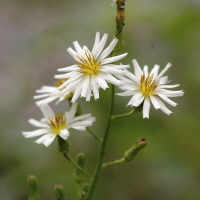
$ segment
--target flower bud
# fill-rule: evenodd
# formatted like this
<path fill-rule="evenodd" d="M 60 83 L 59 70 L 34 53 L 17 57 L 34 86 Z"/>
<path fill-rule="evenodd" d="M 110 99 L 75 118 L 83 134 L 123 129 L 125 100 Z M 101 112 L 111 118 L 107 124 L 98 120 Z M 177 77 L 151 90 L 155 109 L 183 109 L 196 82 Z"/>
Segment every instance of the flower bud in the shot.
<path fill-rule="evenodd" d="M 89 184 L 88 183 L 84 183 L 82 187 L 82 189 L 84 192 L 88 192 L 89 190 Z"/>
<path fill-rule="evenodd" d="M 133 159 L 139 151 L 145 147 L 147 143 L 145 138 L 144 138 L 140 139 L 140 140 L 136 142 L 136 144 L 124 153 L 124 159 L 127 161 L 129 161 Z"/>
<path fill-rule="evenodd" d="M 83 169 L 85 165 L 86 158 L 84 153 L 79 153 L 78 155 L 77 153 L 76 161 L 77 165 L 78 165 Z"/>
<path fill-rule="evenodd" d="M 85 154 L 81 153 L 79 153 L 76 158 L 76 164 L 82 169 L 84 168 L 86 159 L 85 156 Z M 74 181 L 79 184 L 81 184 L 83 178 L 82 174 L 83 175 L 81 171 L 78 169 L 77 168 L 74 174 Z"/>
<path fill-rule="evenodd" d="M 63 186 L 61 184 L 57 184 L 55 187 L 55 191 L 54 189 L 55 193 L 55 195 L 57 200 L 65 200 L 65 194 Z"/>
<path fill-rule="evenodd" d="M 30 175 L 27 180 L 29 189 L 29 196 L 28 200 L 38 200 L 40 199 L 38 193 L 37 183 L 37 179 L 34 175 Z"/>

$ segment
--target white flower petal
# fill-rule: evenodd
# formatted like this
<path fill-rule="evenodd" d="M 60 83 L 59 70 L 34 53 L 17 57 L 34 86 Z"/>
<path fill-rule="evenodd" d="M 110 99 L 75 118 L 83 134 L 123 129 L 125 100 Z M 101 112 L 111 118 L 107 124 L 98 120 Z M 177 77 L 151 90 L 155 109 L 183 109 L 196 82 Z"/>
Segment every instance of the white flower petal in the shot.
<path fill-rule="evenodd" d="M 149 118 L 150 105 L 150 101 L 149 98 L 145 98 L 143 106 L 143 118 Z"/>
<path fill-rule="evenodd" d="M 49 97 L 42 100 L 36 102 L 37 105 L 39 106 L 43 104 L 47 104 L 53 101 L 58 98 L 60 97 L 58 96 L 54 96 L 56 97 Z"/>
<path fill-rule="evenodd" d="M 35 137 L 41 135 L 42 135 L 49 132 L 51 130 L 47 129 L 39 129 L 34 131 L 28 132 L 22 132 L 23 135 L 27 138 Z"/>
<path fill-rule="evenodd" d="M 50 106 L 47 104 L 43 104 L 39 106 L 45 118 L 48 119 L 50 117 L 54 116 L 54 113 Z"/>
<path fill-rule="evenodd" d="M 95 53 L 99 44 L 100 40 L 100 34 L 101 33 L 97 32 L 95 38 L 95 40 L 92 51 L 92 54 L 95 55 Z"/>
<path fill-rule="evenodd" d="M 122 59 L 123 58 L 128 54 L 126 53 L 116 56 L 104 59 L 101 63 L 101 65 L 104 65 L 109 63 L 113 63 L 117 61 Z"/>
<path fill-rule="evenodd" d="M 155 65 L 153 69 L 151 70 L 150 74 L 153 74 L 155 78 L 156 77 L 157 77 L 160 66 L 159 65 Z"/>
<path fill-rule="evenodd" d="M 109 34 L 104 34 L 101 40 L 96 48 L 95 52 L 94 53 L 94 57 L 97 59 L 99 55 L 102 51 L 105 45 L 108 35 Z"/>
<path fill-rule="evenodd" d="M 87 92 L 89 83 L 90 83 L 90 76 L 85 76 L 84 80 L 83 81 L 82 86 L 81 97 L 86 97 Z"/>
<path fill-rule="evenodd" d="M 56 136 L 57 135 L 53 135 L 52 133 L 52 136 L 44 141 L 43 144 L 47 147 L 52 143 Z"/>
<path fill-rule="evenodd" d="M 31 119 L 28 120 L 29 123 L 34 126 L 39 127 L 48 128 L 48 125 L 46 123 L 42 123 L 36 120 L 31 118 Z"/>
<path fill-rule="evenodd" d="M 99 99 L 99 91 L 95 77 L 97 76 L 91 76 L 91 86 L 94 96 L 95 100 Z"/>
<path fill-rule="evenodd" d="M 47 97 L 50 95 L 48 94 L 40 94 L 42 95 L 37 95 L 32 98 L 37 99 Z"/>
<path fill-rule="evenodd" d="M 152 103 L 155 108 L 156 109 L 160 109 L 159 103 L 158 102 L 156 98 L 152 95 L 150 95 L 150 99 Z"/>
<path fill-rule="evenodd" d="M 160 73 L 156 78 L 156 80 L 159 80 L 170 67 L 172 66 L 171 63 L 168 63 L 166 66 Z"/>
<path fill-rule="evenodd" d="M 109 74 L 107 74 L 106 76 L 105 74 L 105 79 L 109 82 L 117 86 L 119 86 L 121 83 L 122 82 L 118 80 L 113 76 Z"/>
<path fill-rule="evenodd" d="M 118 41 L 118 39 L 114 38 L 110 45 L 102 52 L 98 59 L 99 61 L 102 60 L 110 54 L 114 48 Z"/>
<path fill-rule="evenodd" d="M 77 70 L 80 68 L 76 65 L 71 65 L 73 66 L 63 67 L 65 68 L 60 68 L 56 71 L 63 72 L 69 72 L 73 70 Z"/>
<path fill-rule="evenodd" d="M 78 55 L 80 58 L 84 53 L 84 51 L 81 47 L 77 41 L 76 41 L 74 42 L 73 43 L 73 44 Z"/>
<path fill-rule="evenodd" d="M 157 95 L 161 98 L 166 102 L 172 106 L 174 106 L 174 107 L 178 104 L 173 101 L 169 99 L 169 98 L 162 94 L 158 93 Z"/>
<path fill-rule="evenodd" d="M 67 49 L 67 51 L 75 60 L 79 60 L 77 56 L 79 55 L 77 54 L 71 47 Z"/>
<path fill-rule="evenodd" d="M 106 82 L 102 76 L 100 75 L 102 74 L 98 74 L 96 77 L 97 82 L 100 87 L 105 90 L 107 87 L 108 89 L 108 86 Z"/>
<path fill-rule="evenodd" d="M 51 138 L 54 134 L 52 133 L 48 133 L 44 135 L 37 140 L 36 139 L 35 143 L 40 144 Z"/>
<path fill-rule="evenodd" d="M 165 114 L 170 115 L 172 113 L 165 105 L 160 99 L 156 97 L 157 100 L 159 104 L 160 108 Z"/>
<path fill-rule="evenodd" d="M 135 74 L 138 79 L 140 79 L 142 74 L 142 71 L 136 59 L 135 59 L 133 60 L 132 60 L 134 67 Z"/>
<path fill-rule="evenodd" d="M 62 139 L 67 140 L 67 139 L 69 136 L 69 131 L 66 129 L 62 129 L 61 131 L 60 129 L 60 134 L 59 135 Z"/>
<path fill-rule="evenodd" d="M 144 99 L 144 97 L 142 93 L 140 92 L 136 92 L 127 105 L 129 105 L 136 106 L 136 107 L 140 105 Z"/>
<path fill-rule="evenodd" d="M 82 83 L 80 81 L 79 83 L 76 87 L 76 89 L 74 93 L 73 97 L 71 101 L 73 103 L 75 103 L 81 94 L 82 87 Z"/>
<path fill-rule="evenodd" d="M 70 118 L 71 118 L 70 121 L 71 123 L 71 121 L 74 117 L 76 113 L 77 109 L 78 103 L 73 103 L 70 110 L 68 114 L 69 114 Z M 68 123 L 69 123 L 69 122 L 68 121 Z"/>

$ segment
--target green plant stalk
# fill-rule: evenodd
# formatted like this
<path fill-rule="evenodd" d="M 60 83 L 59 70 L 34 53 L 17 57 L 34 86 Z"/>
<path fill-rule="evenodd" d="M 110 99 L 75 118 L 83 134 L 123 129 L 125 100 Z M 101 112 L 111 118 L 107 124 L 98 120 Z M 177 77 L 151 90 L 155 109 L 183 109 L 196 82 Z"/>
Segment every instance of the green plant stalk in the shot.
<path fill-rule="evenodd" d="M 116 119 L 130 116 L 138 111 L 137 110 L 134 106 L 134 109 L 131 111 L 127 113 L 119 115 L 112 116 L 111 119 Z"/>
<path fill-rule="evenodd" d="M 91 178 L 90 175 L 89 175 L 84 171 L 83 170 L 80 166 L 79 166 L 73 161 L 69 158 L 67 154 L 63 153 L 64 157 L 71 163 L 72 163 L 73 166 L 77 168 L 80 172 L 86 176 L 86 177 Z"/>
<path fill-rule="evenodd" d="M 124 158 L 120 158 L 122 159 L 117 160 L 107 163 L 102 164 L 102 168 L 106 168 L 105 167 L 117 164 L 120 164 L 126 162 L 126 159 Z"/>
<path fill-rule="evenodd" d="M 93 131 L 88 127 L 86 127 L 87 130 L 100 142 L 104 141 Z"/>
<path fill-rule="evenodd" d="M 103 158 L 105 153 L 105 149 L 107 140 L 110 127 L 111 121 L 111 117 L 113 112 L 114 102 L 114 93 L 115 89 L 114 85 L 112 85 L 111 92 L 111 102 L 109 112 L 107 124 L 106 129 L 103 140 L 101 147 L 100 154 L 97 164 L 94 174 L 94 175 L 91 182 L 88 196 L 88 200 L 91 200 L 93 195 L 94 191 L 101 168 L 102 162 L 103 162 Z"/>
<path fill-rule="evenodd" d="M 138 153 L 147 145 L 146 139 L 144 138 L 140 139 L 139 141 L 137 141 L 135 145 L 126 151 L 125 150 L 124 157 L 122 158 L 111 162 L 105 163 L 102 165 L 102 168 L 106 168 L 105 167 L 117 164 L 119 164 L 133 160 Z"/>
<path fill-rule="evenodd" d="M 105 153 L 105 149 L 109 132 L 110 127 L 111 123 L 111 117 L 113 112 L 114 104 L 114 98 L 115 88 L 113 84 L 111 87 L 111 100 L 109 112 L 108 116 L 106 129 L 105 132 L 101 146 L 100 154 L 97 163 L 92 180 L 91 180 L 89 192 L 88 196 L 88 200 L 92 200 L 92 198 L 96 185 L 99 176 L 100 170 L 101 172 L 103 159 Z M 116 45 L 112 53 L 112 56 L 120 55 L 119 54 L 124 44 L 124 42 L 122 34 L 124 23 L 125 16 L 124 13 L 124 9 L 125 7 L 122 8 L 121 5 L 122 2 L 119 3 L 117 0 L 116 4 L 117 4 L 116 23 L 116 33 L 115 37 L 118 39 L 118 43 Z M 127 0 L 122 0 L 125 6 L 125 1 Z"/>

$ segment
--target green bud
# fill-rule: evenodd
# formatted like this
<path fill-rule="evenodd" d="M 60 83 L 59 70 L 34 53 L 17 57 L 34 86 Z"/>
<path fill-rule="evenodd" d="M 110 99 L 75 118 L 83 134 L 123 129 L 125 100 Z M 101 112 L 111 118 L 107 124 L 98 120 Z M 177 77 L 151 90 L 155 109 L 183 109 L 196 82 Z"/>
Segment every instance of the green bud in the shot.
<path fill-rule="evenodd" d="M 63 139 L 59 136 L 58 137 L 59 151 L 59 152 L 64 153 L 66 153 L 67 154 L 69 150 L 69 146 L 67 141 Z"/>
<path fill-rule="evenodd" d="M 85 154 L 83 153 L 79 153 L 78 155 L 77 153 L 76 160 L 76 164 L 82 169 L 84 168 L 86 159 L 85 156 Z M 73 177 L 74 177 L 74 181 L 79 184 L 83 183 L 82 182 L 83 176 L 82 172 L 78 169 L 76 169 L 76 170 Z"/>
<path fill-rule="evenodd" d="M 29 196 L 28 200 L 38 200 L 40 199 L 38 194 L 37 179 L 34 175 L 30 175 L 27 180 L 29 189 Z"/>
<path fill-rule="evenodd" d="M 86 158 L 84 153 L 79 153 L 78 155 L 77 153 L 76 161 L 77 165 L 78 165 L 83 169 L 85 164 Z"/>
<path fill-rule="evenodd" d="M 55 187 L 55 191 L 54 189 L 55 193 L 55 195 L 57 200 L 65 200 L 65 194 L 63 186 L 61 184 L 57 184 Z"/>
<path fill-rule="evenodd" d="M 88 183 L 84 183 L 82 187 L 82 189 L 84 192 L 88 192 L 89 190 L 89 184 Z"/>
<path fill-rule="evenodd" d="M 146 139 L 144 138 L 141 139 L 132 147 L 124 153 L 124 159 L 127 161 L 131 161 L 137 154 L 137 153 L 147 145 Z"/>

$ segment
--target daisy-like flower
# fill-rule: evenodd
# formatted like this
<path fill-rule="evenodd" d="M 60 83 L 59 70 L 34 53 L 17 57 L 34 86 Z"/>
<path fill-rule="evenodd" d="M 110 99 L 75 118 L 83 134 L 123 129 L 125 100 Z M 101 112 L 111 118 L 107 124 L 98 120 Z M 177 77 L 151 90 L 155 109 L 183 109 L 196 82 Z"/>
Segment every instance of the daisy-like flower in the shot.
<path fill-rule="evenodd" d="M 105 90 L 108 86 L 106 81 L 118 86 L 120 85 L 121 81 L 117 80 L 114 76 L 119 75 L 123 75 L 124 73 L 123 69 L 129 67 L 129 65 L 116 65 L 111 63 L 115 62 L 125 57 L 127 53 L 120 55 L 112 57 L 106 58 L 112 51 L 119 40 L 115 38 L 105 50 L 104 48 L 108 35 L 104 33 L 104 35 L 100 41 L 100 35 L 97 31 L 94 44 L 92 51 L 91 51 L 85 46 L 81 47 L 77 41 L 73 42 L 76 52 L 71 48 L 67 49 L 68 53 L 76 60 L 76 64 L 63 68 L 57 70 L 61 72 L 67 72 L 62 75 L 57 75 L 54 77 L 60 79 L 69 78 L 62 85 L 58 87 L 62 94 L 67 94 L 72 89 L 74 89 L 74 94 L 72 100 L 73 104 L 80 96 L 86 98 L 86 101 L 89 101 L 93 92 L 95 100 L 99 98 L 99 87 Z"/>
<path fill-rule="evenodd" d="M 44 135 L 34 142 L 38 144 L 43 144 L 47 147 L 52 143 L 56 136 L 58 136 L 65 140 L 67 139 L 70 133 L 69 134 L 69 129 L 71 128 L 82 131 L 86 130 L 87 125 L 88 126 L 92 126 L 93 122 L 95 121 L 95 117 L 93 117 L 89 114 L 82 115 L 75 117 L 76 112 L 78 103 L 74 103 L 76 104 L 73 104 L 69 112 L 61 113 L 57 113 L 55 114 L 48 104 L 43 104 L 39 107 L 43 113 L 44 117 L 39 121 L 30 118 L 28 122 L 34 126 L 38 127 L 39 129 L 34 131 L 28 132 L 22 132 L 23 135 L 27 138 L 35 137 L 37 136 Z"/>
<path fill-rule="evenodd" d="M 117 78 L 120 78 L 122 82 L 122 86 L 120 88 L 126 91 L 122 93 L 118 93 L 117 95 L 124 96 L 132 96 L 132 97 L 127 105 L 129 105 L 137 107 L 141 104 L 143 103 L 143 118 L 149 118 L 150 105 L 150 101 L 152 103 L 155 108 L 156 109 L 160 109 L 169 116 L 172 113 L 165 105 L 162 101 L 162 100 L 172 106 L 176 106 L 178 104 L 168 98 L 169 97 L 176 97 L 181 96 L 184 94 L 182 90 L 176 91 L 172 91 L 167 89 L 170 88 L 174 88 L 179 86 L 179 84 L 175 85 L 165 85 L 170 82 L 168 80 L 168 76 L 163 76 L 166 71 L 172 66 L 169 62 L 164 69 L 158 74 L 159 68 L 158 64 L 157 66 L 156 64 L 149 74 L 148 70 L 148 66 L 144 66 L 143 72 L 136 60 L 133 60 L 135 75 L 126 70 L 125 74 L 127 77 L 120 76 Z"/>
<path fill-rule="evenodd" d="M 57 88 L 61 85 L 67 80 L 65 79 L 60 79 L 59 81 L 55 83 L 56 87 L 54 86 L 44 86 L 40 89 L 35 91 L 40 95 L 36 95 L 32 98 L 36 99 L 40 99 L 43 98 L 42 100 L 36 101 L 36 103 L 38 106 L 43 104 L 47 104 L 57 99 L 59 100 L 55 103 L 57 104 L 61 101 L 67 98 L 68 99 L 72 96 L 73 92 L 73 90 L 69 91 L 69 93 L 65 94 L 61 93 L 61 91 Z"/>

